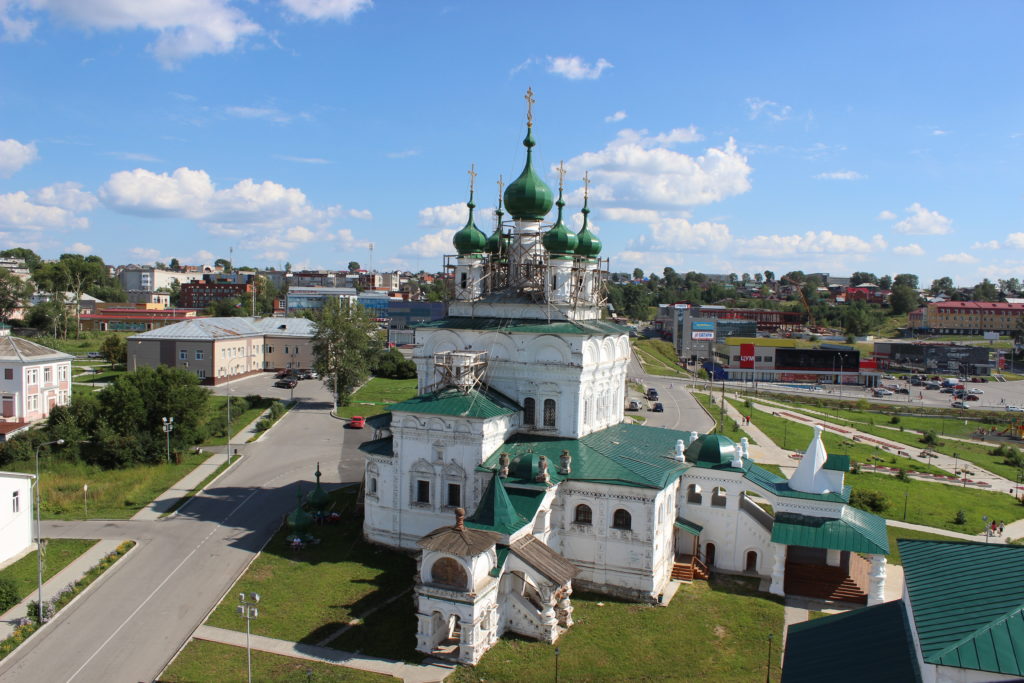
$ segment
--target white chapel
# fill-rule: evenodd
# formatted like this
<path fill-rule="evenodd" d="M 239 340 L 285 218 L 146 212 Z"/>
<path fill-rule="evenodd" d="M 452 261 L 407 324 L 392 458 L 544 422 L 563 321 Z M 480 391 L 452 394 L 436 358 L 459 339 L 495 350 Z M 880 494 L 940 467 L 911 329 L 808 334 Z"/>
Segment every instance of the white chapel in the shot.
<path fill-rule="evenodd" d="M 659 603 L 671 581 L 700 579 L 717 570 L 760 575 L 764 589 L 779 595 L 794 591 L 876 603 L 882 601 L 888 545 L 884 520 L 849 506 L 848 457 L 827 455 L 817 432 L 791 481 L 753 464 L 744 438 L 738 445 L 724 436 L 641 426 L 624 421 L 624 398 L 630 347 L 627 329 L 602 318 L 607 260 L 600 258 L 601 243 L 589 227 L 588 186 L 585 178 L 582 229 L 572 233 L 564 223 L 564 171 L 560 168 L 558 199 L 533 168 L 533 110 L 528 108 L 525 167 L 499 198 L 496 226 L 490 237 L 475 226 L 472 182 L 467 225 L 454 235 L 455 255 L 446 259 L 456 287 L 447 319 L 416 328 L 417 397 L 392 406 L 390 434 L 365 444 L 364 535 L 375 543 L 420 553 L 415 583 L 418 650 L 472 665 L 507 631 L 554 643 L 572 624 L 572 591 L 582 590 Z M 553 205 L 557 207 L 555 223 L 546 222 Z"/>

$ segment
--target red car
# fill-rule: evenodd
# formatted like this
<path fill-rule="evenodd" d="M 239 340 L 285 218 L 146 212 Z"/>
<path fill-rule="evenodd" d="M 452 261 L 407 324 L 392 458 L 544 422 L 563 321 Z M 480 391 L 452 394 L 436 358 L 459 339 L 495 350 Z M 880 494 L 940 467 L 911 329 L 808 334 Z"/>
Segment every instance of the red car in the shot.
<path fill-rule="evenodd" d="M 349 427 L 353 429 L 363 429 L 365 426 L 365 418 L 362 416 L 354 416 L 350 418 Z"/>

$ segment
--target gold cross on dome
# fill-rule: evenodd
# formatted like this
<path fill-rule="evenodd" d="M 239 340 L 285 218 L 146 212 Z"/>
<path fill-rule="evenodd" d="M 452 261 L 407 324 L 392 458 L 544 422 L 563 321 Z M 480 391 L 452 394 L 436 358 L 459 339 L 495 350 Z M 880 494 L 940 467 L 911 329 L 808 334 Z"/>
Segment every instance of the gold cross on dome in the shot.
<path fill-rule="evenodd" d="M 532 127 L 533 118 L 532 115 L 532 106 L 535 102 L 533 95 L 532 87 L 529 87 L 525 96 L 528 106 L 527 117 L 527 121 L 528 127 Z"/>
<path fill-rule="evenodd" d="M 586 171 L 583 178 L 583 182 L 585 187 L 584 192 L 585 198 L 588 198 L 589 194 L 589 186 L 590 182 L 589 175 L 589 171 Z"/>
<path fill-rule="evenodd" d="M 564 161 L 560 161 L 560 165 L 557 169 L 559 176 L 559 189 L 562 190 L 564 185 L 564 179 L 566 172 L 564 165 Z"/>
<path fill-rule="evenodd" d="M 499 203 L 503 195 L 504 184 L 503 181 L 503 177 L 500 173 L 497 183 L 499 190 Z"/>
<path fill-rule="evenodd" d="M 474 189 L 475 185 L 475 178 L 478 174 L 475 171 L 475 164 L 471 164 L 471 169 L 467 172 L 470 176 L 470 187 L 471 193 Z"/>

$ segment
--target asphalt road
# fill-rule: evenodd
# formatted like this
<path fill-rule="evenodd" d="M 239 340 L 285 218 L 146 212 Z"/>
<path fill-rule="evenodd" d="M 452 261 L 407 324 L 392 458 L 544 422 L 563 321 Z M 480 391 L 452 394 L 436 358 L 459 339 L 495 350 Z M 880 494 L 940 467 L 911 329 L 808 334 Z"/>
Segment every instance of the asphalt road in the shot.
<path fill-rule="evenodd" d="M 243 571 L 295 503 L 298 491 L 309 492 L 318 460 L 325 484 L 356 480 L 362 469 L 357 444 L 372 435 L 372 430 L 352 431 L 330 416 L 331 398 L 318 381 L 302 381 L 294 392 L 300 403 L 258 443 L 239 446 L 246 458 L 171 518 L 144 522 L 123 521 L 45 522 L 43 536 L 58 537 L 135 539 L 140 545 L 96 586 L 63 611 L 41 633 L 0 664 L 0 679 L 6 682 L 107 681 L 152 681 Z M 236 382 L 231 391 L 242 396 L 258 384 L 265 395 L 272 381 L 267 375 Z"/>

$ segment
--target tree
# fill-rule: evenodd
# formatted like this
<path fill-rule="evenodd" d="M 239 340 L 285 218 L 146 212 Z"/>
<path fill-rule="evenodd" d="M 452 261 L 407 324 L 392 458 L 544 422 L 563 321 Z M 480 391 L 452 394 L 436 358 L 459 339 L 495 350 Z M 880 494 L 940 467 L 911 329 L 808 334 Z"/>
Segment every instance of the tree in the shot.
<path fill-rule="evenodd" d="M 368 377 L 374 356 L 381 347 L 383 342 L 381 330 L 365 308 L 355 304 L 343 306 L 337 298 L 328 298 L 321 309 L 313 316 L 316 330 L 312 342 L 315 369 L 323 378 L 325 385 L 334 392 L 337 405 L 347 405 L 353 390 Z"/>
<path fill-rule="evenodd" d="M 376 376 L 394 379 L 411 379 L 416 377 L 416 367 L 414 362 L 404 357 L 398 349 L 392 348 L 376 355 L 371 372 Z"/>
<path fill-rule="evenodd" d="M 1019 294 L 1021 290 L 1021 284 L 1019 278 L 1011 278 L 1007 279 L 998 279 L 999 290 L 1005 295 L 1013 296 Z"/>
<path fill-rule="evenodd" d="M 178 270 L 180 269 L 180 263 L 178 259 L 173 257 L 170 261 L 169 265 L 171 269 Z"/>
<path fill-rule="evenodd" d="M 127 345 L 124 336 L 112 333 L 106 336 L 100 346 L 100 351 L 107 360 L 113 365 L 126 364 L 127 356 Z"/>
<path fill-rule="evenodd" d="M 848 335 L 861 336 L 867 333 L 871 328 L 871 319 L 867 309 L 867 305 L 861 300 L 856 300 L 845 307 L 843 319 L 844 326 L 844 330 Z"/>
<path fill-rule="evenodd" d="M 642 269 L 638 267 L 639 268 L 635 268 L 632 274 L 634 281 L 639 281 L 644 279 L 644 273 Z"/>
<path fill-rule="evenodd" d="M 65 292 L 72 294 L 76 319 L 76 339 L 79 331 L 78 318 L 80 312 L 81 296 L 90 288 L 98 285 L 107 286 L 111 284 L 104 261 L 97 256 L 85 256 L 67 253 L 61 255 L 57 262 L 43 263 L 33 275 L 33 278 L 41 288 L 51 293 L 54 300 L 65 304 Z M 65 316 L 64 333 L 66 337 L 67 327 Z"/>
<path fill-rule="evenodd" d="M 292 270 L 292 266 L 291 262 L 286 262 L 284 268 L 286 273 L 291 272 Z"/>
<path fill-rule="evenodd" d="M 229 273 L 232 271 L 232 262 L 226 259 L 220 258 L 215 260 L 214 267 L 220 267 L 224 273 Z"/>
<path fill-rule="evenodd" d="M 980 283 L 974 286 L 972 293 L 972 299 L 976 301 L 994 301 L 998 299 L 999 293 L 995 285 L 986 278 Z"/>
<path fill-rule="evenodd" d="M 0 322 L 6 323 L 15 310 L 24 307 L 25 303 L 32 293 L 33 289 L 30 283 L 23 280 L 5 268 L 0 268 Z"/>
<path fill-rule="evenodd" d="M 42 264 L 42 258 L 31 249 L 21 247 L 17 247 L 0 251 L 0 256 L 8 258 L 15 258 L 23 260 L 31 274 Z"/>
<path fill-rule="evenodd" d="M 951 278 L 947 276 L 943 277 L 935 280 L 934 279 L 929 289 L 931 295 L 934 296 L 941 294 L 952 295 L 956 290 L 953 282 Z"/>
<path fill-rule="evenodd" d="M 893 313 L 897 315 L 905 313 L 915 309 L 919 306 L 920 302 L 917 290 L 904 285 L 897 285 L 892 290 L 890 297 L 890 303 Z"/>
<path fill-rule="evenodd" d="M 743 273 L 741 277 L 741 281 L 744 283 L 748 282 L 751 279 L 749 273 Z"/>
<path fill-rule="evenodd" d="M 865 283 L 878 284 L 878 279 L 874 273 L 857 271 L 852 274 L 850 278 L 850 284 L 853 286 L 857 286 Z"/>
<path fill-rule="evenodd" d="M 360 264 L 356 261 L 349 261 L 347 270 L 350 272 L 358 271 L 360 268 Z"/>
<path fill-rule="evenodd" d="M 243 317 L 249 314 L 248 309 L 238 297 L 230 297 L 212 301 L 205 310 L 206 313 L 215 317 Z"/>
<path fill-rule="evenodd" d="M 880 277 L 877 284 L 881 289 L 886 290 L 890 290 L 893 285 L 893 279 L 890 275 L 885 275 Z"/>
<path fill-rule="evenodd" d="M 754 274 L 754 281 L 760 285 L 762 282 L 764 277 L 762 273 L 759 272 Z"/>
<path fill-rule="evenodd" d="M 893 286 L 904 286 L 909 287 L 915 290 L 919 288 L 919 280 L 917 275 L 903 273 L 905 274 L 897 274 L 893 280 Z"/>
<path fill-rule="evenodd" d="M 775 273 L 770 270 L 764 270 L 764 276 L 765 280 L 770 283 L 775 281 Z"/>

